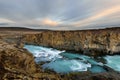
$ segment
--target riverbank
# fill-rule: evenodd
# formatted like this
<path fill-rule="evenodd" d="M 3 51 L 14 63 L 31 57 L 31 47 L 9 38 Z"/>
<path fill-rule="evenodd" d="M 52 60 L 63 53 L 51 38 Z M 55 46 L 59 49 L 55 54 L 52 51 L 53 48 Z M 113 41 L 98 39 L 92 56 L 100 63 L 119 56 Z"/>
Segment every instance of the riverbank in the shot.
<path fill-rule="evenodd" d="M 15 32 L 11 31 L 0 31 L 0 69 L 0 79 L 3 80 L 16 79 L 20 79 L 25 80 L 23 79 L 34 80 L 72 80 L 77 80 L 75 79 L 82 80 L 120 80 L 120 75 L 118 72 L 114 71 L 110 71 L 102 73 L 97 74 L 93 74 L 88 72 L 78 73 L 72 73 L 64 75 L 59 74 L 52 72 L 45 72 L 35 63 L 33 55 L 23 48 L 25 43 L 39 45 L 47 46 L 50 47 L 50 46 L 62 49 L 62 45 L 65 51 L 66 48 L 67 48 L 75 50 L 76 49 L 76 51 L 78 47 L 77 48 L 74 47 L 78 44 L 73 41 L 81 41 L 80 36 L 75 35 L 76 31 L 75 33 L 69 32 L 65 32 L 64 36 L 66 36 L 65 38 L 63 37 L 59 37 L 61 36 L 62 32 L 60 31 L 49 31 L 51 32 L 47 31 L 45 32 L 43 31 L 37 32 L 33 31 L 32 34 L 30 30 L 29 32 L 19 31 Z M 110 42 L 111 48 L 111 50 L 120 50 L 118 46 L 117 48 L 116 45 L 119 46 L 119 29 L 110 29 L 110 34 L 113 35 L 111 34 L 116 35 L 112 38 L 110 38 L 111 44 Z M 108 35 L 106 34 L 101 36 L 96 34 L 96 36 L 95 40 L 99 42 L 99 41 L 106 42 L 107 36 L 104 35 Z M 81 34 L 83 37 L 83 43 L 81 44 L 85 44 L 84 39 L 87 39 L 88 41 L 88 38 L 84 38 L 85 35 L 89 35 L 88 34 L 82 35 L 84 33 Z M 65 41 L 69 43 L 61 43 L 60 41 L 64 42 Z M 67 46 L 71 45 L 72 46 L 68 47 L 65 48 L 65 45 Z M 78 33 L 80 31 L 77 31 L 77 35 Z M 114 46 L 112 49 L 112 45 Z M 106 37 L 105 38 L 104 40 L 104 36 Z M 107 31 L 104 32 L 107 33 Z M 100 40 L 99 40 L 99 36 L 100 38 Z M 107 45 L 107 44 L 108 43 L 104 44 Z M 94 55 L 96 53 L 95 51 Z M 53 42 L 52 44 L 50 43 Z M 86 44 L 87 46 L 87 41 Z M 90 39 L 92 39 L 91 37 Z M 73 42 L 71 42 L 72 40 Z M 81 45 L 77 45 L 79 46 Z M 85 51 L 87 51 L 86 49 Z M 56 41 L 58 42 L 55 42 Z"/>

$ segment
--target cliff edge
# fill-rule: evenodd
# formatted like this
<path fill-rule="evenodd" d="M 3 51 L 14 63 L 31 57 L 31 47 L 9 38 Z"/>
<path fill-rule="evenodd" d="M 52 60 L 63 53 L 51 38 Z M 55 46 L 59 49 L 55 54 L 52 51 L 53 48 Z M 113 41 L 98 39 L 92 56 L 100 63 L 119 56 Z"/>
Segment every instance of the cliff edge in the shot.
<path fill-rule="evenodd" d="M 24 36 L 24 40 L 23 41 L 28 44 L 35 44 L 48 47 L 52 47 L 54 48 L 66 50 L 71 51 L 75 51 L 88 55 L 95 56 L 99 56 L 109 54 L 117 54 L 115 53 L 119 54 L 120 52 L 120 29 L 119 27 L 117 28 L 111 28 L 96 30 L 86 30 L 70 31 L 44 31 L 38 34 L 29 35 L 29 34 Z"/>

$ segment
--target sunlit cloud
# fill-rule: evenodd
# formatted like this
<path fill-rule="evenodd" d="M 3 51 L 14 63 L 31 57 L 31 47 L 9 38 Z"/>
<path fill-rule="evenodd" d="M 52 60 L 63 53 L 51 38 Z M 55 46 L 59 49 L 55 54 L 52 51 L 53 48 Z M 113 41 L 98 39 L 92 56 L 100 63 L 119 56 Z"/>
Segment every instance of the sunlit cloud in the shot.
<path fill-rule="evenodd" d="M 80 0 L 0 0 L 0 21 L 1 25 L 0 26 L 16 26 L 33 28 L 38 29 L 59 29 L 68 30 L 73 29 L 71 30 L 78 29 L 76 30 L 81 29 L 97 28 L 101 28 L 101 26 L 108 27 L 112 26 L 113 24 L 113 27 L 116 27 L 116 25 L 120 26 L 120 0 Z"/>
<path fill-rule="evenodd" d="M 47 18 L 42 20 L 39 22 L 43 25 L 54 26 L 60 25 L 59 24 L 59 22 L 51 20 L 52 19 Z"/>
<path fill-rule="evenodd" d="M 49 18 L 37 18 L 35 19 L 34 19 L 22 22 L 20 23 L 23 23 L 27 25 L 27 24 L 32 25 L 46 26 L 52 27 L 59 26 L 62 22 L 55 20 L 53 20 Z"/>
<path fill-rule="evenodd" d="M 95 21 L 103 18 L 111 15 L 115 13 L 119 13 L 120 11 L 120 6 L 116 6 L 112 7 L 108 9 L 106 9 L 100 12 L 99 13 L 89 17 L 87 19 L 81 20 L 72 24 L 75 26 L 83 26 L 88 25 L 93 22 Z"/>

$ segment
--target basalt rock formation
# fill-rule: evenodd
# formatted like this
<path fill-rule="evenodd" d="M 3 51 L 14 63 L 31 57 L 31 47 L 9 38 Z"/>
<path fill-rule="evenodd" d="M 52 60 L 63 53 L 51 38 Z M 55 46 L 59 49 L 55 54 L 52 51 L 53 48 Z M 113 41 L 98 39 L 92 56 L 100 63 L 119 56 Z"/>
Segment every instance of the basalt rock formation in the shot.
<path fill-rule="evenodd" d="M 31 44 L 35 44 L 43 46 L 51 47 L 55 48 L 60 49 L 71 51 L 75 51 L 85 54 L 93 56 L 99 56 L 103 55 L 110 54 L 120 53 L 120 28 L 107 28 L 109 29 L 93 30 L 89 30 L 73 31 L 44 31 L 38 34 L 29 35 L 25 35 L 24 38 L 25 43 Z"/>

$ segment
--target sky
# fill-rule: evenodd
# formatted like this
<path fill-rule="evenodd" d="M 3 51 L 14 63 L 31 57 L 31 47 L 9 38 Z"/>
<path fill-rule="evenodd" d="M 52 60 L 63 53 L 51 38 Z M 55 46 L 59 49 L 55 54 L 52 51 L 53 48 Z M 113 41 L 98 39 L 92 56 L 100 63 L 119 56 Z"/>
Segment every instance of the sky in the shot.
<path fill-rule="evenodd" d="M 24 27 L 36 29 L 43 29 L 62 30 L 73 30 L 90 29 L 96 29 L 110 27 L 120 27 L 120 0 L 0 0 L 0 27 Z"/>

